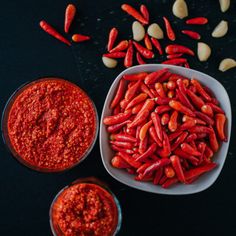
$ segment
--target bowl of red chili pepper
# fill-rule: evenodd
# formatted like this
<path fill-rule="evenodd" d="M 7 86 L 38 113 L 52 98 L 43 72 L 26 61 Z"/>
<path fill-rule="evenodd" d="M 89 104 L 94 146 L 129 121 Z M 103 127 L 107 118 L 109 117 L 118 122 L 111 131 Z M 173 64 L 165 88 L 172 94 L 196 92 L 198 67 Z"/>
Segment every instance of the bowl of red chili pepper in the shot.
<path fill-rule="evenodd" d="M 94 178 L 86 178 L 84 179 L 80 179 L 62 189 L 56 196 L 51 204 L 50 213 L 50 224 L 52 232 L 54 236 L 77 235 L 115 236 L 120 230 L 122 219 L 122 215 L 120 205 L 118 199 L 104 183 Z"/>
<path fill-rule="evenodd" d="M 100 127 L 100 149 L 103 163 L 109 174 L 119 181 L 131 187 L 149 192 L 174 195 L 191 194 L 203 191 L 211 186 L 217 179 L 223 167 L 227 155 L 231 132 L 232 115 L 230 101 L 227 93 L 223 86 L 215 79 L 201 72 L 195 70 L 169 65 L 152 64 L 136 66 L 123 71 L 114 81 L 107 95 L 102 113 Z"/>
<path fill-rule="evenodd" d="M 24 85 L 15 91 L 8 101 L 2 116 L 2 132 L 4 141 L 13 155 L 19 162 L 32 169 L 43 172 L 58 172 L 67 170 L 77 165 L 88 156 L 95 143 L 98 132 L 98 118 L 96 108 L 94 104 L 87 94 L 78 86 L 66 80 L 58 78 L 43 78 Z"/>

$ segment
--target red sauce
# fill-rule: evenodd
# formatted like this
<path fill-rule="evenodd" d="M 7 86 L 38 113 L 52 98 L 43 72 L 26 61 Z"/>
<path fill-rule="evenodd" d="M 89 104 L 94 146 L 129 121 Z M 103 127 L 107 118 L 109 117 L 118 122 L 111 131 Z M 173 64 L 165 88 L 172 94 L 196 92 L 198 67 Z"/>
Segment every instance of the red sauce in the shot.
<path fill-rule="evenodd" d="M 87 183 L 79 183 L 67 188 L 61 192 L 57 198 L 52 206 L 51 213 L 51 218 L 54 231 L 59 236 L 111 236 L 115 232 L 118 222 L 118 210 L 116 204 L 112 195 L 107 191 L 101 187 L 95 184 Z"/>
<path fill-rule="evenodd" d="M 86 152 L 91 146 L 95 138 L 97 121 L 95 108 L 89 97 L 77 86 L 65 80 L 53 78 L 47 78 L 32 83 L 24 87 L 17 96 L 10 109 L 7 122 L 7 129 L 11 147 L 16 155 L 20 157 L 25 164 L 37 169 L 47 171 L 59 171 L 67 169 L 78 163 Z"/>

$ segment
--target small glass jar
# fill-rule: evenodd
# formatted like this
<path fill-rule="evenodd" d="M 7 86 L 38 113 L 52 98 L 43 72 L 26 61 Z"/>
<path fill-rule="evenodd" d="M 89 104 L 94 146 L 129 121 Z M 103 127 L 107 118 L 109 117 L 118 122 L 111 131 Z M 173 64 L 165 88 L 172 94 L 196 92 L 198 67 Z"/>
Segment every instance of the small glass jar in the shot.
<path fill-rule="evenodd" d="M 74 200 L 75 193 L 73 189 L 78 188 L 83 189 L 79 191 L 80 194 L 79 199 L 83 199 L 88 196 L 89 201 L 91 201 L 91 195 L 88 194 L 92 192 L 91 191 L 95 190 L 99 192 L 99 198 L 101 201 L 101 194 L 106 194 L 106 197 L 102 198 L 107 200 L 109 195 L 109 203 L 114 203 L 113 215 L 111 214 L 110 216 L 113 220 L 116 219 L 114 226 L 109 234 L 101 233 L 103 234 L 92 234 L 90 235 L 107 236 L 115 236 L 119 231 L 121 227 L 122 219 L 122 214 L 120 205 L 118 200 L 116 197 L 107 186 L 107 185 L 97 179 L 93 177 L 88 177 L 90 178 L 85 178 L 79 179 L 75 181 L 69 185 L 63 188 L 55 197 L 51 205 L 49 214 L 51 230 L 54 236 L 65 236 L 62 229 L 61 230 L 60 224 L 65 225 L 67 224 L 68 219 L 73 220 L 70 226 L 74 225 L 74 221 L 80 227 L 85 227 L 84 225 L 80 225 L 82 223 L 78 219 L 74 219 L 75 216 L 69 215 L 67 211 L 68 209 L 68 205 L 72 202 L 76 204 L 73 207 L 73 215 L 75 211 L 75 206 L 79 202 L 72 201 L 70 198 L 70 193 Z M 106 207 L 110 205 L 103 202 L 101 205 L 102 206 L 106 205 L 96 216 L 92 215 L 96 219 L 97 215 L 107 216 L 107 212 L 103 214 L 102 210 L 112 209 L 113 207 Z M 83 216 L 89 218 L 88 214 L 82 209 L 79 206 L 80 210 L 77 217 L 81 217 Z M 88 205 L 91 203 L 86 200 L 84 204 L 86 206 L 85 210 L 88 211 Z M 100 227 L 96 224 L 100 224 L 96 220 L 92 219 L 91 222 L 96 225 L 98 226 L 94 228 Z M 95 204 L 92 209 L 93 214 L 97 209 Z M 69 235 L 73 235 L 72 229 L 67 229 L 71 234 Z M 82 190 L 84 190 L 86 194 L 85 196 L 81 195 L 82 194 Z M 61 220 L 62 214 L 65 219 L 62 224 L 62 218 Z M 58 218 L 60 218 L 60 223 L 58 223 Z M 63 203 L 66 209 L 63 209 Z M 93 199 L 97 199 L 95 195 Z M 103 218 L 100 222 L 104 222 Z M 74 235 L 78 235 L 75 231 Z M 78 201 L 82 203 L 82 200 Z M 108 221 L 112 219 L 107 219 Z M 89 224 L 90 222 L 85 222 Z"/>
<path fill-rule="evenodd" d="M 75 84 L 63 79 L 50 77 L 51 78 L 42 78 L 29 83 L 26 83 L 21 86 L 11 95 L 6 104 L 3 112 L 1 125 L 2 133 L 3 140 L 9 150 L 16 159 L 22 164 L 31 169 L 42 172 L 59 172 L 66 171 L 76 166 L 84 160 L 89 154 L 93 148 L 96 142 L 99 127 L 98 124 L 99 123 L 98 118 L 97 110 L 92 100 L 81 88 L 76 85 Z M 10 111 L 14 103 L 19 96 L 20 95 L 27 89 L 42 81 L 52 81 L 50 80 L 57 81 L 63 81 L 72 85 L 79 88 L 84 95 L 85 95 L 92 105 L 93 111 L 95 116 L 94 133 L 92 140 L 89 146 L 85 151 L 80 157 L 77 162 L 70 166 L 64 169 L 57 169 L 43 168 L 36 165 L 34 165 L 27 161 L 18 154 L 11 142 L 9 137 L 8 128 L 8 120 Z"/>

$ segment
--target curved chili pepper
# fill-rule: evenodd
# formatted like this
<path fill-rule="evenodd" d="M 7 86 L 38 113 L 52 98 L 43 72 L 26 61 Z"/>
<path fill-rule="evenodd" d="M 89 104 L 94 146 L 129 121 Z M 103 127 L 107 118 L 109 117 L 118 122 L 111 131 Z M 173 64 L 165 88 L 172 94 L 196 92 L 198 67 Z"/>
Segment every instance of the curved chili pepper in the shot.
<path fill-rule="evenodd" d="M 157 135 L 160 141 L 164 140 L 163 139 L 163 134 L 161 125 L 160 118 L 158 114 L 154 112 L 151 113 L 151 118 L 153 122 Z"/>
<path fill-rule="evenodd" d="M 111 163 L 113 167 L 121 169 L 130 168 L 130 165 L 119 156 L 114 156 L 111 161 Z"/>
<path fill-rule="evenodd" d="M 183 64 L 187 62 L 187 59 L 183 58 L 173 58 L 175 59 L 170 59 L 162 62 L 161 64 L 178 65 Z"/>
<path fill-rule="evenodd" d="M 174 44 L 172 45 L 168 45 L 165 49 L 166 53 L 169 54 L 175 54 L 180 53 L 187 54 L 193 56 L 194 56 L 194 52 L 189 48 L 185 46 L 181 45 Z"/>
<path fill-rule="evenodd" d="M 183 143 L 188 135 L 188 132 L 183 132 L 175 141 L 171 146 L 171 151 L 173 151 L 182 143 Z"/>
<path fill-rule="evenodd" d="M 114 53 L 109 53 L 103 54 L 103 57 L 114 58 L 123 58 L 127 55 L 126 54 L 125 52 L 112 52 Z"/>
<path fill-rule="evenodd" d="M 209 138 L 210 146 L 213 151 L 213 152 L 217 152 L 219 148 L 219 146 L 216 136 L 215 132 L 213 128 L 211 128 L 211 132 L 209 134 Z"/>
<path fill-rule="evenodd" d="M 145 159 L 155 152 L 157 147 L 157 144 L 155 143 L 153 143 L 145 152 L 135 159 L 136 161 L 141 162 L 145 161 Z"/>
<path fill-rule="evenodd" d="M 124 113 L 120 113 L 116 115 L 112 116 L 108 116 L 104 118 L 103 123 L 106 125 L 113 125 L 124 122 L 126 120 L 132 115 L 132 113 L 129 109 L 128 111 Z"/>
<path fill-rule="evenodd" d="M 202 120 L 195 117 L 195 118 L 187 116 L 188 115 L 184 115 L 182 118 L 182 122 L 186 122 L 191 120 L 195 120 L 195 123 L 201 125 L 206 125 L 206 122 Z"/>
<path fill-rule="evenodd" d="M 154 177 L 153 183 L 154 185 L 158 185 L 160 181 L 162 176 L 163 176 L 163 168 L 161 168 L 157 170 Z"/>
<path fill-rule="evenodd" d="M 206 104 L 201 107 L 201 111 L 207 115 L 212 118 L 214 115 L 214 113 L 211 107 L 212 106 L 210 106 Z"/>
<path fill-rule="evenodd" d="M 158 79 L 159 80 L 157 81 L 162 83 L 168 80 L 172 74 L 172 73 L 168 71 Z"/>
<path fill-rule="evenodd" d="M 149 59 L 154 58 L 154 53 L 141 45 L 138 43 L 133 41 L 133 43 L 138 52 L 145 58 Z"/>
<path fill-rule="evenodd" d="M 127 149 L 132 149 L 133 148 L 133 144 L 129 143 L 129 142 L 115 141 L 110 141 L 111 144 L 116 146 L 119 147 Z"/>
<path fill-rule="evenodd" d="M 170 98 L 165 98 L 157 97 L 156 96 L 155 101 L 158 105 L 165 105 L 169 104 L 170 100 Z"/>
<path fill-rule="evenodd" d="M 216 129 L 218 136 L 221 141 L 227 141 L 227 140 L 224 130 L 225 130 L 226 116 L 223 114 L 219 114 L 221 113 L 215 115 L 216 126 Z"/>
<path fill-rule="evenodd" d="M 140 141 L 138 151 L 141 155 L 142 154 L 146 151 L 148 142 L 148 137 L 147 136 L 142 140 Z"/>
<path fill-rule="evenodd" d="M 178 137 L 184 132 L 180 130 L 178 130 L 172 133 L 170 133 L 168 137 L 169 137 L 169 141 L 171 142 Z"/>
<path fill-rule="evenodd" d="M 149 24 L 149 12 L 146 6 L 147 5 L 142 4 L 140 7 L 140 11 L 145 19 L 146 19 Z"/>
<path fill-rule="evenodd" d="M 193 39 L 198 40 L 202 37 L 201 36 L 199 33 L 189 30 L 182 30 L 181 32 L 186 35 Z"/>
<path fill-rule="evenodd" d="M 130 101 L 135 95 L 140 87 L 141 83 L 141 80 L 140 80 L 136 82 L 135 83 L 135 84 L 129 88 L 125 94 L 125 99 L 128 101 Z"/>
<path fill-rule="evenodd" d="M 200 142 L 198 145 L 198 149 L 201 153 L 201 156 L 199 158 L 199 164 L 201 164 L 203 160 L 206 147 L 206 143 L 204 142 Z"/>
<path fill-rule="evenodd" d="M 196 156 L 201 156 L 201 153 L 195 149 L 190 145 L 186 143 L 182 143 L 180 146 L 183 151 L 191 155 Z"/>
<path fill-rule="evenodd" d="M 116 92 L 116 94 L 110 106 L 111 109 L 113 109 L 121 100 L 123 96 L 125 91 L 126 85 L 125 81 L 122 78 L 119 83 L 118 88 Z"/>
<path fill-rule="evenodd" d="M 195 126 L 196 124 L 196 120 L 194 119 L 190 119 L 192 120 L 189 120 L 182 124 L 179 129 L 183 131 L 184 130 L 190 129 L 191 128 Z"/>
<path fill-rule="evenodd" d="M 129 40 L 129 44 L 128 48 L 124 61 L 124 66 L 127 68 L 132 66 L 133 64 L 133 55 L 134 53 L 132 40 Z"/>
<path fill-rule="evenodd" d="M 109 52 L 111 51 L 117 38 L 118 34 L 118 29 L 114 27 L 114 28 L 111 29 L 109 33 L 108 44 L 107 43 L 107 48 Z"/>
<path fill-rule="evenodd" d="M 154 47 L 156 48 L 160 55 L 163 55 L 163 51 L 161 45 L 157 39 L 152 37 L 151 36 L 151 41 Z"/>
<path fill-rule="evenodd" d="M 152 44 L 150 39 L 148 35 L 149 34 L 146 34 L 144 40 L 145 45 L 148 50 L 152 50 Z"/>
<path fill-rule="evenodd" d="M 128 104 L 126 108 L 127 109 L 128 109 L 140 103 L 145 100 L 146 100 L 147 96 L 147 94 L 145 93 L 140 93 L 140 94 L 132 99 Z"/>
<path fill-rule="evenodd" d="M 169 139 L 165 131 L 163 129 L 163 149 L 157 151 L 158 155 L 159 155 L 163 158 L 165 158 L 169 157 L 169 156 L 171 153 L 171 148 L 170 144 Z"/>
<path fill-rule="evenodd" d="M 162 77 L 168 70 L 167 68 L 163 68 L 163 69 L 153 72 L 147 75 L 144 81 L 144 83 L 148 85 L 153 84 L 158 81 L 158 79 Z"/>
<path fill-rule="evenodd" d="M 144 104 L 144 102 L 142 102 L 136 105 L 132 108 L 132 114 L 137 114 L 142 108 Z"/>
<path fill-rule="evenodd" d="M 158 137 L 155 129 L 154 126 L 151 126 L 148 131 L 149 131 L 149 134 L 152 139 L 156 142 L 159 147 L 162 147 L 163 146 L 161 141 L 160 141 Z"/>
<path fill-rule="evenodd" d="M 79 34 L 75 34 L 72 36 L 72 40 L 77 43 L 86 41 L 90 40 L 90 36 Z"/>
<path fill-rule="evenodd" d="M 154 106 L 155 106 L 155 102 L 151 99 L 147 99 L 144 104 L 141 110 L 139 111 L 142 112 L 142 111 L 147 109 L 149 111 L 153 110 Z"/>
<path fill-rule="evenodd" d="M 119 156 L 131 166 L 135 168 L 136 169 L 137 169 L 142 165 L 141 163 L 134 160 L 133 157 L 125 153 L 121 152 L 119 152 L 118 155 Z"/>
<path fill-rule="evenodd" d="M 140 130 L 139 137 L 140 140 L 143 140 L 146 136 L 146 134 L 149 128 L 152 124 L 152 120 L 150 120 L 150 121 L 144 124 Z"/>
<path fill-rule="evenodd" d="M 156 91 L 160 97 L 165 98 L 166 98 L 166 96 L 165 92 L 161 83 L 157 82 L 156 84 L 155 82 L 155 87 Z"/>
<path fill-rule="evenodd" d="M 140 88 L 142 92 L 146 93 L 150 98 L 154 98 L 154 96 L 147 86 L 143 83 L 141 84 L 141 88 Z"/>
<path fill-rule="evenodd" d="M 185 91 L 184 93 L 182 92 L 178 89 L 176 89 L 176 93 L 181 103 L 193 111 L 194 110 L 195 110 L 193 106 L 185 94 Z"/>
<path fill-rule="evenodd" d="M 166 165 L 170 164 L 170 160 L 168 158 L 164 158 L 164 159 L 157 160 L 156 162 L 151 165 L 145 170 L 143 175 L 145 176 L 151 173 L 152 173 L 157 170 L 161 168 L 162 167 L 166 166 Z"/>
<path fill-rule="evenodd" d="M 198 158 L 194 157 L 195 156 L 190 155 L 182 150 L 183 149 L 178 148 L 174 150 L 173 153 L 178 156 L 189 161 L 194 165 L 196 166 L 199 163 Z"/>
<path fill-rule="evenodd" d="M 169 21 L 166 17 L 163 17 L 164 23 L 165 23 L 166 31 L 168 38 L 172 41 L 174 41 L 176 38 L 175 34 L 171 25 Z"/>
<path fill-rule="evenodd" d="M 43 19 L 39 24 L 42 29 L 47 33 L 60 41 L 70 46 L 71 46 L 71 43 L 65 38 L 57 31 L 54 29 L 56 28 L 54 28 L 45 21 Z"/>
<path fill-rule="evenodd" d="M 139 174 L 139 175 L 135 177 L 135 179 L 136 181 L 149 182 L 153 180 L 153 176 L 152 175 L 144 176 L 141 174 Z"/>
<path fill-rule="evenodd" d="M 204 121 L 208 124 L 210 125 L 214 125 L 214 120 L 207 115 L 201 112 L 197 111 L 194 112 L 196 116 L 200 118 L 200 119 Z"/>
<path fill-rule="evenodd" d="M 205 104 L 203 100 L 192 92 L 190 89 L 187 89 L 187 94 L 193 103 L 197 108 L 201 109 L 201 107 Z"/>
<path fill-rule="evenodd" d="M 113 150 L 117 152 L 123 152 L 128 154 L 132 154 L 130 155 L 134 154 L 134 151 L 130 149 L 119 147 L 115 145 L 111 145 L 112 150 Z"/>
<path fill-rule="evenodd" d="M 128 124 L 128 126 L 129 128 L 138 126 L 139 125 L 149 116 L 149 110 L 146 109 L 141 112 L 141 110 L 136 116 L 132 122 Z"/>
<path fill-rule="evenodd" d="M 121 9 L 133 17 L 140 22 L 145 25 L 148 24 L 148 20 L 143 17 L 140 13 L 131 6 L 128 4 L 122 4 Z"/>
<path fill-rule="evenodd" d="M 181 58 L 180 57 L 184 54 L 181 53 L 177 53 L 179 54 L 171 54 L 167 55 L 167 59 Z"/>
<path fill-rule="evenodd" d="M 214 112 L 219 113 L 225 114 L 224 110 L 218 106 L 212 103 L 205 103 L 210 106 Z"/>
<path fill-rule="evenodd" d="M 144 174 L 143 173 L 147 167 L 148 167 L 153 163 L 155 162 L 147 162 L 143 164 L 137 169 L 137 171 L 136 172 L 140 174 Z"/>
<path fill-rule="evenodd" d="M 168 128 L 171 132 L 175 132 L 177 128 L 178 124 L 177 121 L 178 117 L 178 113 L 177 111 L 173 111 L 173 112 L 170 117 L 169 123 L 168 124 Z"/>
<path fill-rule="evenodd" d="M 163 126 L 167 125 L 170 119 L 170 117 L 168 113 L 164 113 L 161 118 L 161 123 Z"/>
<path fill-rule="evenodd" d="M 170 178 L 165 181 L 161 184 L 162 188 L 168 188 L 172 185 L 178 182 L 178 179 L 175 177 L 171 178 Z"/>
<path fill-rule="evenodd" d="M 208 19 L 204 17 L 196 17 L 194 18 L 188 19 L 186 22 L 186 24 L 203 25 L 208 23 Z"/>
<path fill-rule="evenodd" d="M 196 116 L 195 113 L 194 113 L 188 108 L 181 103 L 177 101 L 173 100 L 172 100 L 169 102 L 169 106 L 176 110 L 192 117 L 195 117 Z"/>
<path fill-rule="evenodd" d="M 212 130 L 208 127 L 204 126 L 196 126 L 189 129 L 190 134 L 191 133 L 205 133 L 209 134 L 211 131 Z"/>
<path fill-rule="evenodd" d="M 126 50 L 128 48 L 129 42 L 126 40 L 124 40 L 120 42 L 117 46 L 110 50 L 110 53 L 118 52 Z"/>
<path fill-rule="evenodd" d="M 110 137 L 111 140 L 114 140 L 124 142 L 129 142 L 133 143 L 137 142 L 137 139 L 130 135 L 124 134 L 112 134 Z"/>
<path fill-rule="evenodd" d="M 146 63 L 141 56 L 139 52 L 136 52 L 136 58 L 139 65 L 141 65 L 146 64 Z"/>
<path fill-rule="evenodd" d="M 123 122 L 121 122 L 114 125 L 108 126 L 107 131 L 110 133 L 114 133 L 118 131 L 126 125 L 127 124 L 132 122 L 130 120 L 126 120 Z"/>
<path fill-rule="evenodd" d="M 65 33 L 68 33 L 69 31 L 69 29 L 74 18 L 76 13 L 76 8 L 73 4 L 69 4 L 66 9 L 65 14 L 64 29 Z"/>
<path fill-rule="evenodd" d="M 192 78 L 191 82 L 196 88 L 198 92 L 206 101 L 210 102 L 211 100 L 211 96 L 205 91 L 203 87 L 197 80 L 193 79 Z"/>
<path fill-rule="evenodd" d="M 122 111 L 123 113 L 125 109 L 129 102 L 128 100 L 124 99 L 120 101 L 121 112 Z"/>
<path fill-rule="evenodd" d="M 171 110 L 171 107 L 168 105 L 159 105 L 161 106 L 157 106 L 155 110 L 155 111 L 157 114 L 161 114 L 165 112 L 167 112 Z"/>
<path fill-rule="evenodd" d="M 127 74 L 123 75 L 123 79 L 130 81 L 135 81 L 142 80 L 146 79 L 144 78 L 149 74 L 145 72 L 140 72 L 142 73 L 132 74 Z"/>
<path fill-rule="evenodd" d="M 174 169 L 176 174 L 179 181 L 183 183 L 186 183 L 186 180 L 184 174 L 183 169 L 180 162 L 180 158 L 176 155 L 172 155 L 170 158 L 171 163 Z"/>

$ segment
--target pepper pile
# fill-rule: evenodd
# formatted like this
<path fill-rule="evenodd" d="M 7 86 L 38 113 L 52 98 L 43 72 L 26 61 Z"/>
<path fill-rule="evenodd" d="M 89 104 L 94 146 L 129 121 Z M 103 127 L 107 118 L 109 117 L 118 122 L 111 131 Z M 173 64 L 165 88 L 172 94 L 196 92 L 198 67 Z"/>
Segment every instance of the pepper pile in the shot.
<path fill-rule="evenodd" d="M 125 169 L 130 173 L 136 175 L 135 179 L 139 181 L 153 181 L 154 184 L 160 184 L 163 188 L 167 188 L 171 185 L 177 182 L 188 184 L 193 182 L 202 174 L 211 170 L 217 166 L 212 160 L 213 154 L 219 150 L 219 141 L 227 141 L 224 129 L 226 121 L 226 117 L 224 111 L 219 107 L 219 103 L 209 88 L 204 86 L 196 79 L 189 79 L 178 74 L 173 74 L 166 68 L 150 73 L 143 72 L 136 74 L 128 74 L 123 76 L 119 83 L 117 91 L 111 104 L 112 115 L 104 118 L 103 123 L 108 126 L 107 130 L 110 134 L 110 145 L 115 154 L 111 161 L 112 166 L 118 168 Z"/>
<path fill-rule="evenodd" d="M 69 46 L 71 46 L 71 42 L 68 40 L 63 36 L 53 27 L 44 20 L 41 20 L 39 24 L 42 29 L 47 33 L 60 41 L 68 45 Z M 69 4 L 66 8 L 65 12 L 64 29 L 65 33 L 69 34 L 69 30 L 74 19 L 76 14 L 76 8 L 73 4 Z M 72 42 L 73 41 L 77 43 L 85 41 L 90 40 L 90 36 L 88 36 L 80 34 L 73 34 L 72 38 Z"/>

